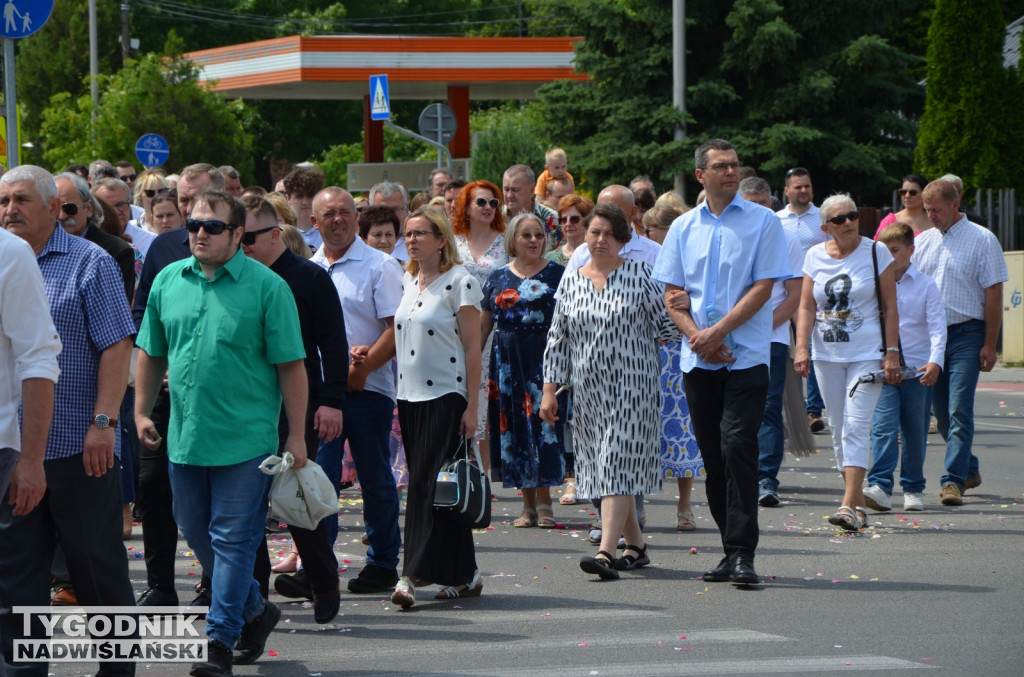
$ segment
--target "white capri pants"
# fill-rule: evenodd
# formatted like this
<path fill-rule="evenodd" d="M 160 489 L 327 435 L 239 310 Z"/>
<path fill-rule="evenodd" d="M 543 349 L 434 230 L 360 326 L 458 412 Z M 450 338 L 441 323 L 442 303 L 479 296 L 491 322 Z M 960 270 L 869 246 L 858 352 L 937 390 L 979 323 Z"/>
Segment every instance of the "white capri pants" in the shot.
<path fill-rule="evenodd" d="M 860 376 L 882 369 L 880 359 L 851 362 L 828 362 L 815 359 L 814 364 L 820 390 L 827 412 L 837 466 L 841 470 L 846 467 L 868 468 L 870 459 L 870 436 L 872 420 L 877 401 L 881 393 L 882 383 L 866 383 L 858 385 L 853 397 L 848 395 Z"/>

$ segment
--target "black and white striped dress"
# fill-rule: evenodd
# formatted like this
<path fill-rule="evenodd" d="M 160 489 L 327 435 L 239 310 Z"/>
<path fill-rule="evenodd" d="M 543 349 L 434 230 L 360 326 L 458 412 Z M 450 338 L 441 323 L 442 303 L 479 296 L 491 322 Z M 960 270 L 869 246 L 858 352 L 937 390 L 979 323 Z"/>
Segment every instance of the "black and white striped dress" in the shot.
<path fill-rule="evenodd" d="M 649 264 L 626 259 L 608 278 L 604 289 L 597 291 L 590 279 L 574 269 L 563 277 L 545 352 L 544 375 L 545 383 L 573 383 L 573 431 L 576 456 L 577 494 L 582 498 L 656 493 L 662 489 L 659 446 L 661 403 L 659 341 L 680 341 L 680 334 L 664 308 L 662 287 L 652 279 Z"/>

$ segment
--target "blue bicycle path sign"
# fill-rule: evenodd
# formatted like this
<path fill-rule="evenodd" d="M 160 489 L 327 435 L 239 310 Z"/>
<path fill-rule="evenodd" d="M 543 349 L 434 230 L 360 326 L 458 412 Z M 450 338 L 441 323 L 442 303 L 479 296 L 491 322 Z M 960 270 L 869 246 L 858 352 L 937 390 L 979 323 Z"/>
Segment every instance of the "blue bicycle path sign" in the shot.
<path fill-rule="evenodd" d="M 135 149 L 136 155 L 141 164 L 147 167 L 156 167 L 160 166 L 166 162 L 169 156 L 169 144 L 164 138 L 157 134 L 153 133 L 142 135 L 138 140 Z"/>
<path fill-rule="evenodd" d="M 24 38 L 40 30 L 50 17 L 55 0 L 0 0 L 3 5 L 3 28 L 0 32 L 0 36 L 7 38 Z"/>

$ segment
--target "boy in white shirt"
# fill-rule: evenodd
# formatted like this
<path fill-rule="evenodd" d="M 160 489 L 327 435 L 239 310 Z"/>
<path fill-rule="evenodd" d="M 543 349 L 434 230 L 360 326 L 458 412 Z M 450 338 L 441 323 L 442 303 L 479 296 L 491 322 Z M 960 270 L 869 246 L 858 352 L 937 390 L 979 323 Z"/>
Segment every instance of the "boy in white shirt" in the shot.
<path fill-rule="evenodd" d="M 939 375 L 943 363 L 946 340 L 946 326 L 944 306 L 936 284 L 932 279 L 911 265 L 910 258 L 914 251 L 914 233 L 909 225 L 898 222 L 884 229 L 877 240 L 886 245 L 895 260 L 893 265 L 897 282 L 897 301 L 900 323 L 900 339 L 906 364 L 919 368 L 920 378 L 907 380 L 898 385 L 884 384 L 872 420 L 872 463 L 868 473 L 868 488 L 863 492 L 867 506 L 878 511 L 891 510 L 894 469 L 900 460 L 900 481 L 904 496 L 904 511 L 924 510 L 923 494 L 925 487 L 923 469 L 930 414 L 931 390 Z M 902 455 L 900 449 L 900 432 L 902 436 Z"/>

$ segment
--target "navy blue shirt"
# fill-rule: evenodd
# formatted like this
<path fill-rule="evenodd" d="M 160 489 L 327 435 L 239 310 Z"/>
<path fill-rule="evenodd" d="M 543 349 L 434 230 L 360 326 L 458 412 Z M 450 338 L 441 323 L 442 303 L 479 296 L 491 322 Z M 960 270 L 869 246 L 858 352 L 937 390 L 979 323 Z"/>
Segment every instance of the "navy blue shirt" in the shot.
<path fill-rule="evenodd" d="M 158 273 L 166 266 L 177 261 L 185 259 L 191 256 L 187 230 L 183 227 L 160 234 L 152 242 L 145 258 L 142 271 L 137 285 L 132 313 L 134 322 L 137 330 L 141 328 L 142 320 L 144 316 L 151 286 Z"/>

